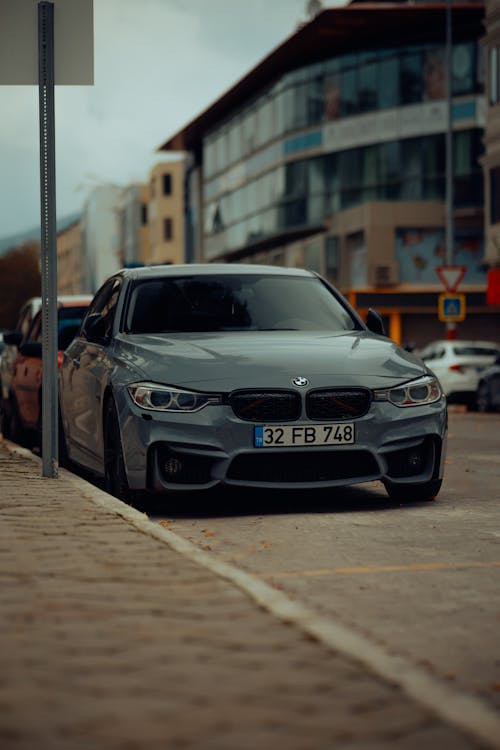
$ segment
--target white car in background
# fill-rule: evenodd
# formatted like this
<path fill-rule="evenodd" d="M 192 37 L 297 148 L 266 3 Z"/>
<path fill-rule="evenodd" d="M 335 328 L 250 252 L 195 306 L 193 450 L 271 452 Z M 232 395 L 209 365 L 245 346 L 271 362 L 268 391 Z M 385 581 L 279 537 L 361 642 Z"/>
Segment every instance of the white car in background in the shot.
<path fill-rule="evenodd" d="M 493 364 L 500 352 L 500 344 L 490 341 L 464 340 L 437 340 L 424 347 L 418 354 L 421 358 L 437 377 L 449 402 L 454 403 L 464 403 L 472 407 L 476 407 L 476 393 L 481 374 L 484 370 Z"/>

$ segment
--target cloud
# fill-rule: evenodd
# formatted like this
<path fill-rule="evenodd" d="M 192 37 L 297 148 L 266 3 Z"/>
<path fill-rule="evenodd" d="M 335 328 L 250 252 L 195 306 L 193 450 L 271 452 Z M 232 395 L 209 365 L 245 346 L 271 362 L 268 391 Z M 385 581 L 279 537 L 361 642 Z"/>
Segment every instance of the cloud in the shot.
<path fill-rule="evenodd" d="M 158 146 L 200 113 L 295 30 L 298 21 L 304 18 L 305 0 L 180 0 L 94 0 L 95 86 L 58 86 L 55 95 L 57 216 L 81 210 L 87 190 L 96 182 L 107 181 L 122 184 L 146 179 L 151 166 L 166 157 L 155 152 Z M 37 225 L 39 219 L 38 91 L 36 87 L 5 87 L 0 87 L 2 122 L 0 132 L 0 238 Z"/>

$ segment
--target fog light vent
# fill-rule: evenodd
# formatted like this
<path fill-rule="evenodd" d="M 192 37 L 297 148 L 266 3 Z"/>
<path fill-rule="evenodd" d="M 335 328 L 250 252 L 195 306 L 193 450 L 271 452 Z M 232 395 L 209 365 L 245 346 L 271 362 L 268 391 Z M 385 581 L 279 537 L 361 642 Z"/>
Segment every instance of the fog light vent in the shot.
<path fill-rule="evenodd" d="M 199 455 L 192 453 L 182 453 L 181 451 L 170 449 L 166 444 L 158 448 L 157 457 L 158 467 L 165 482 L 179 484 L 192 484 L 194 485 L 205 484 L 211 481 L 211 470 L 215 459 L 209 456 Z"/>
<path fill-rule="evenodd" d="M 400 478 L 416 476 L 425 472 L 431 455 L 432 444 L 428 439 L 424 439 L 419 445 L 389 453 L 386 456 L 388 467 L 387 473 L 390 478 Z"/>
<path fill-rule="evenodd" d="M 420 451 L 411 451 L 408 455 L 407 461 L 409 469 L 411 473 L 420 473 L 422 469 L 422 455 Z"/>
<path fill-rule="evenodd" d="M 172 456 L 167 458 L 163 465 L 163 470 L 166 476 L 170 478 L 174 478 L 174 477 L 182 472 L 183 466 L 182 461 L 176 457 Z"/>

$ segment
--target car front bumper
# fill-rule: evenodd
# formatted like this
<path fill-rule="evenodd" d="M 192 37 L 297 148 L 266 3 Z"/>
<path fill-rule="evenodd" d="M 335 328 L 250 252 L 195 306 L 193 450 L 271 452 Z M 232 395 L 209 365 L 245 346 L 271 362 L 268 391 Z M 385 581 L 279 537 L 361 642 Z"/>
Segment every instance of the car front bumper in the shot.
<path fill-rule="evenodd" d="M 286 489 L 291 488 L 333 487 L 376 480 L 389 481 L 393 484 L 414 484 L 442 478 L 446 449 L 447 415 L 445 398 L 431 405 L 405 408 L 399 408 L 389 403 L 373 402 L 367 414 L 355 420 L 355 444 L 334 446 L 254 447 L 254 423 L 238 419 L 229 405 L 211 405 L 195 413 L 173 413 L 146 411 L 133 404 L 127 394 L 118 402 L 124 457 L 130 489 L 159 492 L 206 489 L 220 485 Z M 305 418 L 289 424 L 314 424 Z"/>

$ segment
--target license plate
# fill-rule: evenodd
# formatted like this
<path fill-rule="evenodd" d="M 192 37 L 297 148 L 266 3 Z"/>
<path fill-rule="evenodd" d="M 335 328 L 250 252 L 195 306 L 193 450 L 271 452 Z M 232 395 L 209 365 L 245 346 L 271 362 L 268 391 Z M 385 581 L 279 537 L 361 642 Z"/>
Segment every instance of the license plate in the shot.
<path fill-rule="evenodd" d="M 343 423 L 341 424 L 287 425 L 271 425 L 255 426 L 254 431 L 254 447 L 308 446 L 354 444 L 354 423 Z"/>

